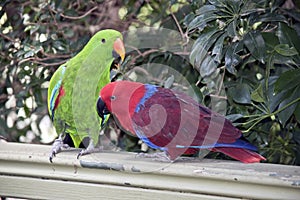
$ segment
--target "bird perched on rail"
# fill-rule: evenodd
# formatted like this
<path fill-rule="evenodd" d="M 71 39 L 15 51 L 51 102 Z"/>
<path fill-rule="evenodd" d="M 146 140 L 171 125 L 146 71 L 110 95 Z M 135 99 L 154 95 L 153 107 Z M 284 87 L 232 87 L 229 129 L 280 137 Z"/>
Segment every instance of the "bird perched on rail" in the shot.
<path fill-rule="evenodd" d="M 136 82 L 124 81 L 119 81 L 110 83 L 102 88 L 97 103 L 97 107 L 98 115 L 103 119 L 105 115 L 110 113 L 114 115 L 120 127 L 124 130 L 138 137 L 151 148 L 158 149 L 164 152 L 169 160 L 173 161 L 182 154 L 194 154 L 201 149 L 209 149 L 217 152 L 221 152 L 235 159 L 245 163 L 249 163 L 258 162 L 266 158 L 255 152 L 257 148 L 248 142 L 242 139 L 242 134 L 240 130 L 233 126 L 231 122 L 222 116 L 199 104 L 188 95 L 168 89 L 149 84 L 144 84 Z"/>
<path fill-rule="evenodd" d="M 125 55 L 125 51 L 122 34 L 115 30 L 109 29 L 103 30 L 96 33 L 79 53 L 64 64 L 59 67 L 51 78 L 48 90 L 48 109 L 55 128 L 59 136 L 54 143 L 49 158 L 51 162 L 54 156 L 61 151 L 63 147 L 67 147 L 63 140 L 69 136 L 77 149 L 85 138 L 89 138 L 89 143 L 86 149 L 83 149 L 78 156 L 87 154 L 95 151 L 102 122 L 97 115 L 95 107 L 95 103 L 101 88 L 105 85 L 110 82 L 110 70 L 114 60 L 119 56 L 123 62 Z"/>

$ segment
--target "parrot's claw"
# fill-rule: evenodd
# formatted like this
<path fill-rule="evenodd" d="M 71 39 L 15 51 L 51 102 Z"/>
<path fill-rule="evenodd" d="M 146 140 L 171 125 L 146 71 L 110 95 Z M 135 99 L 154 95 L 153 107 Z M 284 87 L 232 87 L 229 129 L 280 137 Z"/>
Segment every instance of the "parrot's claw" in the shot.
<path fill-rule="evenodd" d="M 52 146 L 51 152 L 49 157 L 49 161 L 52 163 L 53 158 L 55 157 L 57 153 L 62 152 L 60 151 L 64 148 L 65 149 L 69 148 L 69 145 L 68 144 L 64 144 L 62 139 L 60 136 L 59 138 L 55 140 Z"/>
<path fill-rule="evenodd" d="M 158 152 L 156 153 L 151 153 L 153 154 L 145 153 L 138 153 L 136 156 L 136 157 L 141 158 L 151 158 L 156 161 L 165 162 L 172 162 L 172 161 L 169 157 L 166 152 Z"/>
<path fill-rule="evenodd" d="M 101 152 L 103 149 L 103 147 L 96 147 L 98 148 L 92 147 L 91 148 L 89 147 L 85 149 L 82 149 L 78 155 L 77 154 L 77 159 L 79 159 L 79 157 L 89 154 L 97 152 Z"/>

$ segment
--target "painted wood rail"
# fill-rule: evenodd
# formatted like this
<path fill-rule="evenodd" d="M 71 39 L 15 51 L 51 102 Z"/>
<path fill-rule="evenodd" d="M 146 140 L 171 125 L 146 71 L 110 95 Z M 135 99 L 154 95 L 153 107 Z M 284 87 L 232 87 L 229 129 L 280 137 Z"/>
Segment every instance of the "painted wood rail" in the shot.
<path fill-rule="evenodd" d="M 62 152 L 53 159 L 53 163 L 49 163 L 48 156 L 52 146 L 15 143 L 8 143 L 0 140 L 0 196 L 5 197 L 27 198 L 32 199 L 119 199 L 127 200 L 138 199 L 209 199 L 300 199 L 300 167 L 258 163 L 254 164 L 244 164 L 239 162 L 204 159 L 186 160 L 173 163 L 165 163 L 143 158 L 137 158 L 135 153 L 105 151 L 76 159 L 79 150 L 75 149 Z"/>

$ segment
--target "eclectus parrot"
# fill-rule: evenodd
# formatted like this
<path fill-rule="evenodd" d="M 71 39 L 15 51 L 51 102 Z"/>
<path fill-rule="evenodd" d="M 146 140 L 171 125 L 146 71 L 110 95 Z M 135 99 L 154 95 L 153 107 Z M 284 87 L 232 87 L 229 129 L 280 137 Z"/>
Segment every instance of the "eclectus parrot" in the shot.
<path fill-rule="evenodd" d="M 102 118 L 109 113 L 113 114 L 122 129 L 138 137 L 145 143 L 152 148 L 161 150 L 166 153 L 168 159 L 172 161 L 182 154 L 195 154 L 201 149 L 208 149 L 214 151 L 221 152 L 235 159 L 245 163 L 259 162 L 261 160 L 265 160 L 265 158 L 256 152 L 257 148 L 241 138 L 242 134 L 240 130 L 233 126 L 231 122 L 222 116 L 199 104 L 189 96 L 183 93 L 149 84 L 144 84 L 136 82 L 124 81 L 119 81 L 110 83 L 102 88 L 97 103 L 97 109 L 98 115 Z"/>
<path fill-rule="evenodd" d="M 67 133 L 71 138 L 75 147 L 78 148 L 83 140 L 89 138 L 89 144 L 87 148 L 82 150 L 78 156 L 90 153 L 94 151 L 97 144 L 102 122 L 97 115 L 95 107 L 95 103 L 98 97 L 101 88 L 110 82 L 110 70 L 115 58 L 120 57 L 122 61 L 124 60 L 125 50 L 121 33 L 115 30 L 108 29 L 102 30 L 96 33 L 79 53 L 64 64 L 60 66 L 51 78 L 48 90 L 48 107 L 49 113 L 57 133 L 60 133 L 59 138 L 54 141 L 50 156 L 51 163 L 53 157 L 64 147 L 69 146 L 63 143 Z M 120 65 L 116 64 L 117 68 Z"/>

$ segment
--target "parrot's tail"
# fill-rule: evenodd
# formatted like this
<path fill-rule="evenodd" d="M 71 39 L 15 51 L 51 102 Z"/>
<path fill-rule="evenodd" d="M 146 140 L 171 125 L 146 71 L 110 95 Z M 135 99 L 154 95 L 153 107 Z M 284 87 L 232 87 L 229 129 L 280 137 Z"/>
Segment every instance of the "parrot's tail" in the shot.
<path fill-rule="evenodd" d="M 231 157 L 244 163 L 252 163 L 259 162 L 262 160 L 266 160 L 266 158 L 265 158 L 259 154 L 255 152 L 251 151 L 247 149 L 237 148 L 229 148 L 224 147 L 222 148 L 214 148 L 213 151 L 215 151 L 223 153 Z"/>

